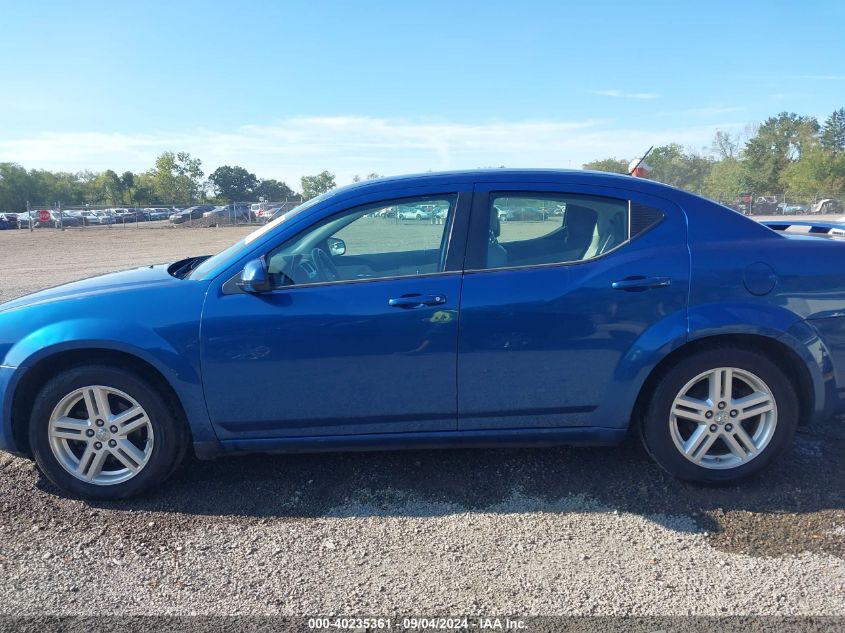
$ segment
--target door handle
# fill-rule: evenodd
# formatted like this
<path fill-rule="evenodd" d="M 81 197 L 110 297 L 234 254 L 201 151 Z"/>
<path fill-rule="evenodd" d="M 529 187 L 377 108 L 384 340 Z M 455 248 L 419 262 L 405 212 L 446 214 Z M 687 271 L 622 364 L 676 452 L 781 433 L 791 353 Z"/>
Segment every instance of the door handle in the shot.
<path fill-rule="evenodd" d="M 641 291 L 653 288 L 667 287 L 671 285 L 671 278 L 667 277 L 646 277 L 639 275 L 628 277 L 622 280 L 613 282 L 610 286 L 615 289 Z"/>
<path fill-rule="evenodd" d="M 389 299 L 388 305 L 392 307 L 404 308 L 408 309 L 413 308 L 417 308 L 425 306 L 435 306 L 444 304 L 446 301 L 446 297 L 442 295 L 431 295 L 409 294 L 398 298 Z"/>

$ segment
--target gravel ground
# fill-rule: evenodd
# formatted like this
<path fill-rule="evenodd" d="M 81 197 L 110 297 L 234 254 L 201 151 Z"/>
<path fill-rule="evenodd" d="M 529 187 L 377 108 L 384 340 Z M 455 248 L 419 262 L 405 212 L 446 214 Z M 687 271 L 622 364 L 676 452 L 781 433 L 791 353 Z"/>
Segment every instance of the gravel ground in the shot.
<path fill-rule="evenodd" d="M 65 498 L 37 474 L 30 461 L 0 455 L 0 614 L 383 614 L 445 615 L 450 614 L 845 615 L 845 421 L 840 419 L 801 432 L 791 453 L 759 479 L 739 487 L 708 489 L 680 483 L 657 470 L 633 439 L 616 448 L 456 450 L 233 458 L 210 462 L 188 461 L 161 491 L 129 502 L 96 504 Z M 246 232 L 242 229 L 125 229 L 73 231 L 0 232 L 1 300 L 61 282 L 113 270 L 218 250 Z"/>

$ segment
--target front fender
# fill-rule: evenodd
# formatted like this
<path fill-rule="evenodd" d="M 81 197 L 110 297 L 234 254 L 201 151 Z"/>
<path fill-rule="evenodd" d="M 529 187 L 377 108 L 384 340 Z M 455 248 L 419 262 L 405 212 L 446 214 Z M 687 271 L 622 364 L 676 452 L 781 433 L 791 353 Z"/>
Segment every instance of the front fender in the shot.
<path fill-rule="evenodd" d="M 188 418 L 195 442 L 217 442 L 205 406 L 201 380 L 197 324 L 179 324 L 169 328 L 153 329 L 144 327 L 138 323 L 91 317 L 68 320 L 47 324 L 32 331 L 13 344 L 0 364 L 10 368 L 11 374 L 6 376 L 6 388 L 0 394 L 3 398 L 2 415 L 3 426 L 2 433 L 7 443 L 11 443 L 11 418 L 13 393 L 28 369 L 56 354 L 74 350 L 108 350 L 129 354 L 147 363 L 156 369 L 171 386 L 179 399 Z"/>

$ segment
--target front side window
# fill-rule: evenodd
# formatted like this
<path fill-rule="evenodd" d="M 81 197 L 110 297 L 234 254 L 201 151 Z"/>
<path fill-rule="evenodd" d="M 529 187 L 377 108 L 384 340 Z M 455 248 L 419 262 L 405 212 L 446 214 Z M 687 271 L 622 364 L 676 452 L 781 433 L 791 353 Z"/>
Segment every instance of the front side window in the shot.
<path fill-rule="evenodd" d="M 485 269 L 490 269 L 585 261 L 602 255 L 622 244 L 629 238 L 629 202 L 625 200 L 590 195 L 545 193 L 541 194 L 492 193 L 491 197 L 489 231 Z"/>
<path fill-rule="evenodd" d="M 341 213 L 322 221 L 268 254 L 266 258 L 271 281 L 275 287 L 420 275 L 438 273 L 444 270 L 448 231 L 454 214 L 457 200 L 457 195 L 440 195 L 393 201 L 358 207 Z"/>

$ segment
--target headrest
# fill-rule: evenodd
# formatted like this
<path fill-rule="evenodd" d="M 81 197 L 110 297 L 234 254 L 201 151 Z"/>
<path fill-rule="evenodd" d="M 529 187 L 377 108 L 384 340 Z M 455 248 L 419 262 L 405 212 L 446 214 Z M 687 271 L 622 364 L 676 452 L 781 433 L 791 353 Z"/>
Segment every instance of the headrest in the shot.
<path fill-rule="evenodd" d="M 565 214 L 565 226 L 569 236 L 580 236 L 578 237 L 592 236 L 595 230 L 598 216 L 596 211 L 590 208 L 578 205 L 567 204 Z"/>

